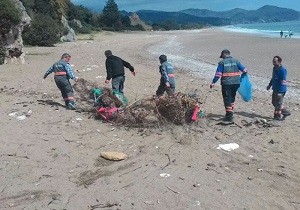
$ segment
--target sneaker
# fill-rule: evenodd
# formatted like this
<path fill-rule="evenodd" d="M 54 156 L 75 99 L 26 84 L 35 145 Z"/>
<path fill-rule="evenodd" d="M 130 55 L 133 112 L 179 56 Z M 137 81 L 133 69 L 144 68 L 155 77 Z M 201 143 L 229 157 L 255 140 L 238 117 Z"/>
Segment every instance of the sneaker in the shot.
<path fill-rule="evenodd" d="M 285 117 L 292 115 L 291 114 L 288 110 L 284 110 L 283 112 L 282 110 L 282 115 Z"/>
<path fill-rule="evenodd" d="M 233 117 L 231 116 L 225 116 L 224 119 L 224 121 L 229 122 L 233 122 Z"/>
<path fill-rule="evenodd" d="M 282 119 L 281 116 L 274 116 L 274 118 L 272 119 L 280 121 Z"/>
<path fill-rule="evenodd" d="M 76 110 L 76 108 L 74 104 L 73 103 L 69 103 L 67 107 L 65 108 L 68 110 Z"/>

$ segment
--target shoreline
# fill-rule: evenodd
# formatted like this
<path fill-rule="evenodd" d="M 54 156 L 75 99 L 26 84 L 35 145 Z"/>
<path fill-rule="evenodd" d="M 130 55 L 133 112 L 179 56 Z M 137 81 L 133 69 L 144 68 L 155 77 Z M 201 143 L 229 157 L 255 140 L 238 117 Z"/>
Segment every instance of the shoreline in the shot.
<path fill-rule="evenodd" d="M 192 73 L 197 77 L 203 79 L 209 83 L 210 83 L 214 75 L 217 65 L 211 62 L 211 58 L 205 60 L 201 58 L 197 58 L 193 55 L 189 56 L 188 54 L 181 55 L 179 54 L 183 52 L 184 44 L 178 40 L 178 35 L 176 35 L 176 31 L 173 31 L 170 36 L 168 36 L 164 42 L 149 46 L 145 49 L 150 53 L 158 57 L 160 53 L 158 52 L 166 52 L 170 60 L 177 68 L 184 69 L 188 72 Z M 253 91 L 259 94 L 260 98 L 266 95 L 269 95 L 270 91 L 267 91 L 265 87 L 269 83 L 271 75 L 262 76 L 261 74 L 256 74 L 250 71 L 249 76 L 253 86 Z M 297 79 L 295 80 L 288 78 L 289 83 L 288 92 L 286 98 L 295 102 L 300 98 L 300 80 Z M 177 32 L 177 34 L 186 33 L 189 34 L 194 34 L 206 32 L 211 29 L 204 29 L 202 30 L 197 30 L 192 32 L 188 31 Z M 256 36 L 245 34 L 244 33 L 243 37 L 250 39 Z M 213 29 L 211 30 L 216 31 L 219 33 L 223 33 L 223 29 Z M 232 34 L 232 33 L 226 31 L 225 33 Z M 173 47 L 176 42 L 176 49 Z M 265 86 L 260 85 L 265 83 Z M 241 57 L 241 63 L 243 58 Z M 270 64 L 270 70 L 272 67 Z"/>
<path fill-rule="evenodd" d="M 231 25 L 218 27 L 225 30 L 226 30 L 230 32 L 243 33 L 250 35 L 260 36 L 261 37 L 275 38 L 282 39 L 290 39 L 289 35 L 289 31 L 292 30 L 293 34 L 291 38 L 294 39 L 299 39 L 300 37 L 299 24 L 300 26 L 300 20 L 297 20 L 293 21 L 278 22 L 258 23 L 239 24 Z M 280 31 L 283 31 L 283 37 L 281 38 L 280 35 Z"/>

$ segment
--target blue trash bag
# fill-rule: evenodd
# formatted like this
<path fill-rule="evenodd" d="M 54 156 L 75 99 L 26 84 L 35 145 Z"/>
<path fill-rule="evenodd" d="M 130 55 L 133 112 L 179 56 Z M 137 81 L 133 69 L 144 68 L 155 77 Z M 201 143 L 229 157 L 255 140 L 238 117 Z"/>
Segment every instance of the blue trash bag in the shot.
<path fill-rule="evenodd" d="M 242 98 L 245 102 L 249 102 L 252 98 L 252 85 L 249 78 L 248 74 L 245 74 L 241 76 L 240 81 L 240 86 L 238 90 L 238 91 Z"/>

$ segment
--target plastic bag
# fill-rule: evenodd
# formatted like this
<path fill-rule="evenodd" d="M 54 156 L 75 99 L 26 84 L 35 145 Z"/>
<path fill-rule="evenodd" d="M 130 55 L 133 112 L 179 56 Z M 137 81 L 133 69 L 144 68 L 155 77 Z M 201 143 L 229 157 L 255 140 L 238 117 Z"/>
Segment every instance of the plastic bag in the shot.
<path fill-rule="evenodd" d="M 92 89 L 92 93 L 94 96 L 95 102 L 99 102 L 99 97 L 103 94 L 103 90 L 102 89 L 94 88 Z"/>
<path fill-rule="evenodd" d="M 113 90 L 113 94 L 121 101 L 124 106 L 126 106 L 128 103 L 128 101 L 124 94 L 123 94 L 116 90 Z"/>
<path fill-rule="evenodd" d="M 105 107 L 100 107 L 97 111 L 98 114 L 103 120 L 108 121 L 115 117 L 116 116 L 118 112 L 118 108 L 114 107 L 108 108 L 110 107 L 104 108 Z"/>
<path fill-rule="evenodd" d="M 240 79 L 240 86 L 238 90 L 238 91 L 242 98 L 245 102 L 249 102 L 252 98 L 252 85 L 249 78 L 248 74 L 244 74 L 246 75 L 242 75 Z"/>

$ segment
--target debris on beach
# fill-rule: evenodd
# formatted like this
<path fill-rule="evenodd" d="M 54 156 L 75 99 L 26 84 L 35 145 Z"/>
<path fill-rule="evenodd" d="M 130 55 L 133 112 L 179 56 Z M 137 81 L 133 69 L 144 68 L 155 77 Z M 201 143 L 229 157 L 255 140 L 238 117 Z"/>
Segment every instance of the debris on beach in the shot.
<path fill-rule="evenodd" d="M 171 175 L 167 173 L 162 173 L 161 172 L 160 177 L 165 178 L 172 176 Z"/>
<path fill-rule="evenodd" d="M 18 115 L 18 112 L 14 112 L 7 114 L 11 117 L 14 117 L 15 118 L 19 121 L 25 120 L 28 116 L 29 118 L 32 113 L 32 110 L 29 110 L 28 112 L 24 114 L 24 113 L 20 115 Z"/>
<path fill-rule="evenodd" d="M 100 87 L 96 84 L 80 78 L 73 88 L 79 93 L 79 98 L 76 100 L 94 107 L 94 112 L 104 121 L 113 123 L 120 126 L 133 127 L 156 127 L 168 123 L 179 125 L 193 122 L 197 122 L 199 118 L 204 118 L 205 114 L 200 105 L 202 102 L 202 98 L 193 92 L 193 94 L 186 94 L 178 92 L 172 96 L 155 97 L 157 96 L 148 97 L 138 100 L 131 104 L 129 104 L 125 96 L 116 91 L 103 87 L 105 88 Z"/>
<path fill-rule="evenodd" d="M 107 152 L 101 152 L 100 156 L 105 159 L 114 161 L 118 161 L 126 159 L 129 156 L 124 153 L 120 152 L 109 151 Z"/>
<path fill-rule="evenodd" d="M 239 148 L 239 145 L 236 143 L 230 143 L 228 144 L 219 144 L 219 147 L 218 145 L 217 149 L 221 149 L 227 151 L 231 151 Z"/>
<path fill-rule="evenodd" d="M 7 114 L 11 117 L 17 117 L 18 112 L 17 114 L 17 112 L 14 112 Z"/>
<path fill-rule="evenodd" d="M 26 116 L 24 115 L 22 115 L 15 118 L 19 121 L 23 121 L 22 120 L 26 119 Z"/>

